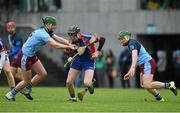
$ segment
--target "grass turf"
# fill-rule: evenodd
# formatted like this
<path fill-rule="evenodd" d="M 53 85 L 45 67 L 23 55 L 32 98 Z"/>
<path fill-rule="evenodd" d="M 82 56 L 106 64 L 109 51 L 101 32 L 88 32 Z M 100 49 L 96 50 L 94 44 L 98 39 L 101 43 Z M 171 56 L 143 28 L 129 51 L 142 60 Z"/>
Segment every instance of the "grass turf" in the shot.
<path fill-rule="evenodd" d="M 158 102 L 154 100 L 154 97 L 147 93 L 147 91 L 143 89 L 110 89 L 106 88 L 102 89 L 98 88 L 95 89 L 95 94 L 91 95 L 87 92 L 83 101 L 73 102 L 67 101 L 69 97 L 68 93 L 66 88 L 52 87 L 34 87 L 33 89 L 32 96 L 34 97 L 34 101 L 27 100 L 22 94 L 18 94 L 16 97 L 16 101 L 15 102 L 6 100 L 3 96 L 8 92 L 9 88 L 5 87 L 0 87 L 0 112 L 122 112 L 126 111 L 127 112 L 175 112 L 180 111 L 180 96 L 175 96 L 168 90 L 160 90 L 161 95 L 162 95 L 165 100 L 165 102 Z M 83 90 L 84 89 L 76 89 L 76 93 Z"/>

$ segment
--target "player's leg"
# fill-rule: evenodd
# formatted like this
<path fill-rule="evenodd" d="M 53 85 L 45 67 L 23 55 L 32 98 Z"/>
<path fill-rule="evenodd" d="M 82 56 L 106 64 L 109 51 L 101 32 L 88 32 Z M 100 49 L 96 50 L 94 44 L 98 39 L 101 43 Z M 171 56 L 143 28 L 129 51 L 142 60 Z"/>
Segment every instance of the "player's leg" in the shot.
<path fill-rule="evenodd" d="M 31 69 L 33 69 L 35 73 L 37 73 L 31 80 L 31 82 L 27 85 L 26 86 L 23 90 L 22 93 L 23 94 L 27 97 L 26 98 L 30 99 L 28 100 L 33 100 L 33 98 L 30 94 L 32 90 L 33 85 L 37 85 L 39 83 L 46 77 L 47 73 L 45 69 L 39 59 L 38 61 L 31 66 Z M 32 77 L 32 75 L 31 71 L 29 71 L 29 75 L 31 75 Z"/>
<path fill-rule="evenodd" d="M 151 84 L 153 81 L 153 75 L 151 74 L 149 75 L 142 75 L 143 81 L 142 79 L 143 83 L 143 86 L 146 90 L 147 89 L 148 92 L 154 96 L 156 100 L 160 101 L 164 101 L 165 100 L 161 97 L 160 93 L 155 89 L 153 88 L 149 88 L 148 89 L 147 84 Z M 145 85 L 144 86 L 144 84 L 145 84 Z"/>
<path fill-rule="evenodd" d="M 22 89 L 20 92 L 22 94 L 28 99 L 31 100 L 33 100 L 33 98 L 30 93 L 31 93 L 31 90 L 33 89 L 29 88 L 28 90 L 27 86 L 29 86 L 30 85 L 31 87 L 31 83 L 31 82 L 27 84 L 29 85 L 26 85 L 26 87 Z M 21 79 L 23 79 L 22 70 L 19 68 L 20 69 L 18 73 L 17 71 L 17 75 L 20 71 L 21 74 L 20 75 Z M 32 80 L 32 73 L 30 69 L 28 73 L 29 73 L 29 77 L 30 75 Z"/>
<path fill-rule="evenodd" d="M 14 88 L 4 96 L 9 100 L 15 100 L 15 95 L 30 83 L 32 76 L 31 75 L 31 71 L 29 70 L 30 71 L 22 70 L 22 76 L 23 80 L 17 84 L 15 88 Z"/>
<path fill-rule="evenodd" d="M 29 84 L 30 84 L 32 77 L 31 70 L 31 66 L 35 63 L 37 62 L 38 58 L 36 56 L 30 57 L 24 56 L 22 52 L 19 52 L 18 54 L 18 58 L 16 60 L 17 66 L 21 67 L 22 71 L 21 69 L 22 74 L 22 78 L 23 80 L 17 84 L 15 88 L 14 88 L 9 92 L 7 93 L 5 97 L 10 100 L 12 100 L 15 96 L 15 95 Z"/>
<path fill-rule="evenodd" d="M 13 59 L 13 62 L 11 64 L 11 71 L 14 77 L 15 78 L 19 80 L 20 80 L 24 79 L 22 77 L 21 70 L 18 66 L 18 60 L 17 59 Z"/>
<path fill-rule="evenodd" d="M 17 72 L 18 68 L 14 67 L 11 66 L 11 73 L 13 74 L 14 78 L 19 79 L 17 80 L 22 80 L 22 78 L 19 78 L 15 76 Z"/>
<path fill-rule="evenodd" d="M 93 94 L 94 92 L 94 82 L 97 80 L 93 79 L 94 74 L 94 70 L 90 69 L 89 69 L 85 71 L 84 82 L 85 88 L 86 86 L 85 90 L 82 91 L 78 93 L 78 97 L 80 101 L 81 100 L 82 101 L 84 96 L 88 90 L 90 94 Z"/>
<path fill-rule="evenodd" d="M 34 72 L 37 73 L 32 79 L 31 81 L 32 85 L 37 85 L 38 84 L 46 78 L 47 74 L 46 70 L 45 69 L 40 60 L 39 60 L 34 64 L 32 66 L 32 70 L 36 71 Z"/>
<path fill-rule="evenodd" d="M 168 88 L 176 95 L 177 95 L 177 91 L 175 85 L 175 83 L 173 81 L 168 83 L 166 82 L 153 81 L 153 77 L 155 73 L 155 68 L 156 64 L 154 60 L 153 59 L 148 62 L 144 64 L 144 67 L 142 72 L 143 74 L 143 87 L 147 89 L 155 89 Z"/>
<path fill-rule="evenodd" d="M 169 89 L 173 92 L 175 96 L 177 95 L 177 91 L 174 81 L 168 82 L 170 83 L 166 82 L 153 81 L 148 84 L 148 83 L 143 84 L 145 85 L 143 86 L 149 89 L 160 89 L 165 88 Z M 149 79 L 149 77 L 147 76 L 143 76 L 144 81 L 148 81 Z"/>
<path fill-rule="evenodd" d="M 17 68 L 16 74 L 13 76 L 19 80 L 22 80 L 22 75 L 21 68 Z"/>
<path fill-rule="evenodd" d="M 74 85 L 74 81 L 76 78 L 80 73 L 80 71 L 72 68 L 70 68 L 66 82 L 70 96 L 72 101 L 77 101 L 75 94 Z"/>
<path fill-rule="evenodd" d="M 93 94 L 94 92 L 93 82 L 94 70 L 89 69 L 85 71 L 84 82 L 85 87 L 88 89 L 90 94 Z"/>
<path fill-rule="evenodd" d="M 11 72 L 10 63 L 8 59 L 4 62 L 3 69 L 5 74 L 7 78 L 10 89 L 13 89 L 15 86 L 15 81 L 12 73 Z"/>

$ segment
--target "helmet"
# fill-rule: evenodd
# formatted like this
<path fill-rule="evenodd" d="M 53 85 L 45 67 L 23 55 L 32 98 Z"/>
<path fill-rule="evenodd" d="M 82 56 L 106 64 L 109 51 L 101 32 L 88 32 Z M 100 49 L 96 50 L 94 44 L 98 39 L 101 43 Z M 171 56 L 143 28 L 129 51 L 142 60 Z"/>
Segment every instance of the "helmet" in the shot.
<path fill-rule="evenodd" d="M 52 24 L 56 25 L 56 18 L 51 16 L 47 16 L 43 18 L 42 18 L 44 25 L 48 24 Z"/>
<path fill-rule="evenodd" d="M 119 32 L 118 35 L 118 39 L 120 39 L 124 37 L 125 36 L 131 36 L 131 33 L 130 32 L 126 30 L 123 30 Z"/>
<path fill-rule="evenodd" d="M 71 25 L 73 26 L 70 26 L 68 30 L 68 34 L 76 34 L 80 32 L 80 28 L 75 25 Z"/>
<path fill-rule="evenodd" d="M 15 22 L 11 21 L 10 21 L 6 24 L 6 28 L 16 28 Z"/>

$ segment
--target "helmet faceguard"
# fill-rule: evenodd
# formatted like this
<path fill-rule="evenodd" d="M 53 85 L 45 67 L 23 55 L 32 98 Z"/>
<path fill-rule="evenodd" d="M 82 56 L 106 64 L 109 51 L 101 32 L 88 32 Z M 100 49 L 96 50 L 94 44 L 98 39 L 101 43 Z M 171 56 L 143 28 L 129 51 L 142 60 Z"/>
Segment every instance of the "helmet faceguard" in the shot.
<path fill-rule="evenodd" d="M 80 28 L 75 25 L 71 25 L 73 26 L 70 26 L 67 33 L 69 34 L 67 35 L 71 35 L 69 36 L 74 35 L 75 35 L 79 33 L 80 32 Z"/>

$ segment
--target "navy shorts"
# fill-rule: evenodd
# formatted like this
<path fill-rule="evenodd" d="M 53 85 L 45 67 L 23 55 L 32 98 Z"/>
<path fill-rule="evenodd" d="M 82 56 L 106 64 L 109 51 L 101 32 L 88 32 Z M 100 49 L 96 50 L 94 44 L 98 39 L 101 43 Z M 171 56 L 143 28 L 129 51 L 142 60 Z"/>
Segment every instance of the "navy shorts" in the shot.
<path fill-rule="evenodd" d="M 70 67 L 77 70 L 82 71 L 82 70 L 86 70 L 90 69 L 91 70 L 95 70 L 95 62 L 93 61 L 86 62 L 82 62 L 74 60 L 71 65 Z"/>

